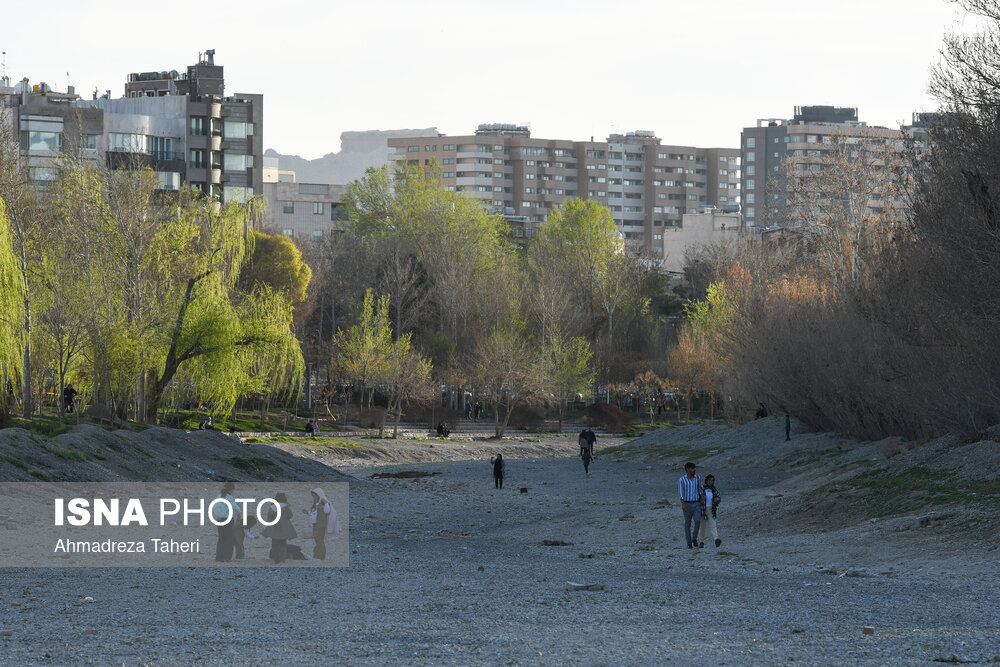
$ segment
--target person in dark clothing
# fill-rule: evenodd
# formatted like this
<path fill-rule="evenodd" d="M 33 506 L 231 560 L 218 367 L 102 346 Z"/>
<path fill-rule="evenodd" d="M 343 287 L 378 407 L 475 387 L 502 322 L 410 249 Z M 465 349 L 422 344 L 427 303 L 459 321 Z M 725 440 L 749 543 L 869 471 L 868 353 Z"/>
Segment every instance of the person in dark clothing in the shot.
<path fill-rule="evenodd" d="M 581 456 L 585 469 L 585 475 L 589 475 L 589 466 L 591 462 L 592 458 L 591 451 L 589 447 L 585 447 L 581 449 Z"/>
<path fill-rule="evenodd" d="M 475 420 L 479 420 L 481 416 L 482 408 L 480 401 L 476 401 L 474 405 L 474 416 Z"/>
<path fill-rule="evenodd" d="M 491 458 L 490 462 L 493 466 L 493 473 L 495 484 L 495 488 L 502 489 L 505 472 L 505 462 L 503 459 L 502 454 L 497 454 L 495 458 Z"/>
<path fill-rule="evenodd" d="M 274 499 L 279 505 L 279 510 L 268 506 L 266 522 L 271 523 L 280 512 L 277 523 L 267 526 L 261 533 L 262 537 L 270 538 L 272 543 L 269 553 L 270 559 L 277 564 L 284 562 L 288 557 L 288 540 L 297 538 L 297 533 L 291 521 L 291 510 L 288 505 L 287 494 L 280 492 L 275 494 Z"/>
<path fill-rule="evenodd" d="M 437 426 L 436 431 L 438 435 L 445 438 L 449 436 L 450 432 L 446 424 L 442 420 Z"/>
<path fill-rule="evenodd" d="M 786 412 L 785 419 L 785 425 L 786 441 L 790 441 L 790 432 L 791 426 L 790 419 L 790 415 Z"/>
<path fill-rule="evenodd" d="M 75 397 L 78 392 L 73 388 L 72 384 L 68 384 L 63 390 L 64 410 L 67 413 L 73 413 Z"/>
<path fill-rule="evenodd" d="M 226 521 L 217 527 L 218 538 L 215 556 L 215 560 L 221 562 L 228 562 L 233 559 L 235 544 L 233 525 L 240 522 L 239 511 L 232 494 L 235 488 L 234 482 L 226 482 L 221 489 L 219 497 L 225 499 L 226 503 L 217 503 L 213 508 L 213 516 L 217 521 Z"/>
<path fill-rule="evenodd" d="M 768 416 L 768 412 L 764 404 L 760 403 L 755 415 L 757 419 L 764 418 Z"/>

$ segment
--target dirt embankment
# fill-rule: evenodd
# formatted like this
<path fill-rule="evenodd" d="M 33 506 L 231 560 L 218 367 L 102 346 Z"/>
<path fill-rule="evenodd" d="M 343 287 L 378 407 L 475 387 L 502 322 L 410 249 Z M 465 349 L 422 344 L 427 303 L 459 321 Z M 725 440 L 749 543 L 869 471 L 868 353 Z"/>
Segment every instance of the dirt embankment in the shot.
<path fill-rule="evenodd" d="M 746 505 L 739 520 L 756 530 L 779 533 L 792 529 L 812 532 L 833 530 L 868 522 L 912 517 L 900 523 L 902 528 L 938 529 L 942 532 L 966 530 L 973 524 L 982 529 L 1000 525 L 1000 426 L 988 431 L 986 440 L 968 443 L 949 435 L 922 444 L 892 437 L 879 441 L 861 441 L 831 433 L 810 433 L 794 420 L 790 441 L 785 438 L 783 417 L 768 417 L 738 427 L 704 424 L 656 430 L 607 453 L 619 458 L 662 461 L 679 469 L 686 460 L 696 461 L 702 474 L 716 470 L 762 469 L 784 473 L 784 478 L 763 491 L 764 499 L 773 499 L 782 509 L 770 512 L 765 504 Z"/>
<path fill-rule="evenodd" d="M 319 481 L 344 479 L 336 470 L 309 458 L 302 458 L 265 444 L 245 445 L 219 431 L 186 431 L 158 427 L 139 432 L 107 429 L 92 425 L 80 425 L 59 436 L 48 438 L 18 428 L 0 429 L 0 481 L 74 481 L 78 482 L 243 480 L 250 481 L 286 480 Z"/>

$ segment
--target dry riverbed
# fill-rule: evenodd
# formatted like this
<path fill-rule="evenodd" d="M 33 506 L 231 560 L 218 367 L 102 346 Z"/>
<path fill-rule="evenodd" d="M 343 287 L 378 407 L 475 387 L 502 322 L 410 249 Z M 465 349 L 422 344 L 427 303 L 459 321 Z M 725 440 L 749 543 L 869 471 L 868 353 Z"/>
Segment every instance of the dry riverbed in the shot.
<path fill-rule="evenodd" d="M 963 506 L 926 506 L 882 518 L 858 511 L 857 522 L 842 518 L 832 506 L 807 509 L 847 473 L 886 467 L 885 443 L 849 443 L 828 434 L 796 434 L 790 447 L 776 419 L 735 428 L 696 426 L 664 430 L 623 446 L 624 440 L 601 436 L 598 457 L 585 477 L 573 436 L 521 434 L 511 441 L 465 440 L 345 441 L 347 446 L 312 441 L 243 445 L 246 460 L 275 456 L 302 481 L 332 464 L 351 481 L 350 568 L 322 569 L 265 568 L 5 570 L 0 602 L 0 653 L 7 664 L 514 664 L 938 664 L 934 660 L 1000 661 L 997 537 L 961 523 L 970 515 Z M 686 550 L 675 486 L 683 461 L 689 458 L 716 475 L 724 500 L 719 512 L 720 547 Z M 509 460 L 504 490 L 494 490 L 488 458 L 498 450 Z M 567 590 L 567 583 L 600 585 L 604 590 Z M 255 545 L 251 555 L 263 559 L 267 550 Z M 824 525 L 824 511 L 837 519 Z M 216 456 L 232 463 L 228 450 Z"/>

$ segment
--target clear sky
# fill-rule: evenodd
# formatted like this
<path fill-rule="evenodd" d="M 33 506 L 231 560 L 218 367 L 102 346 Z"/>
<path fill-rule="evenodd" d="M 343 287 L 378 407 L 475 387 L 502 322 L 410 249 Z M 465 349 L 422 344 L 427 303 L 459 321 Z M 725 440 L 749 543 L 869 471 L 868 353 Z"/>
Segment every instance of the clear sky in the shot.
<path fill-rule="evenodd" d="M 338 150 L 342 131 L 436 127 L 445 134 L 470 134 L 480 122 L 530 123 L 533 136 L 581 140 L 637 129 L 655 130 L 665 143 L 711 147 L 737 147 L 741 128 L 765 117 L 789 117 L 795 105 L 824 104 L 859 107 L 861 121 L 896 127 L 915 111 L 936 107 L 926 92 L 928 75 L 946 30 L 972 30 L 977 22 L 947 0 L 686 0 L 387 0 L 206 3 L 53 0 L 40 12 L 31 3 L 17 2 L 4 10 L 1 44 L 10 78 L 45 82 L 61 92 L 69 81 L 84 98 L 96 89 L 121 97 L 128 72 L 185 69 L 204 49 L 216 49 L 216 64 L 224 65 L 228 91 L 265 94 L 264 145 L 279 152 L 313 158 Z"/>

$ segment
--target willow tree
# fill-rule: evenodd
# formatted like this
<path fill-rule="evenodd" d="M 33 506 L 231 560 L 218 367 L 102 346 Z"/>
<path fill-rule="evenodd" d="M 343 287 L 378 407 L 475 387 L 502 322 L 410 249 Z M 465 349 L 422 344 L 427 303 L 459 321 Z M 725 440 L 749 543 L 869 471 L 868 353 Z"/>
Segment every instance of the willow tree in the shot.
<path fill-rule="evenodd" d="M 248 391 L 274 391 L 290 385 L 297 386 L 304 367 L 300 348 L 292 327 L 292 310 L 286 295 L 261 284 L 244 294 L 235 289 L 242 269 L 253 251 L 253 237 L 245 231 L 257 216 L 258 200 L 222 204 L 185 189 L 178 196 L 158 233 L 165 237 L 158 246 L 170 251 L 159 256 L 163 276 L 168 277 L 156 292 L 157 326 L 153 329 L 151 357 L 155 362 L 148 416 L 153 421 L 167 389 L 176 377 L 189 378 L 198 396 L 209 402 L 217 412 L 229 412 L 240 395 Z"/>
<path fill-rule="evenodd" d="M 46 231 L 36 189 L 30 179 L 27 166 L 21 158 L 19 136 L 4 112 L 0 117 L 0 197 L 5 203 L 6 228 L 11 252 L 16 264 L 19 286 L 15 293 L 20 297 L 19 326 L 16 331 L 21 358 L 22 413 L 24 418 L 30 418 L 33 410 L 31 370 L 32 366 L 31 344 L 33 320 L 34 275 L 41 238 Z"/>
<path fill-rule="evenodd" d="M 19 279 L 18 263 L 14 250 L 4 201 L 0 198 L 0 377 L 4 385 L 0 387 L 0 395 L 4 400 L 4 404 L 0 404 L 0 409 L 4 409 L 7 392 L 7 382 L 19 376 L 22 338 L 19 317 L 21 305 L 21 283 Z"/>

